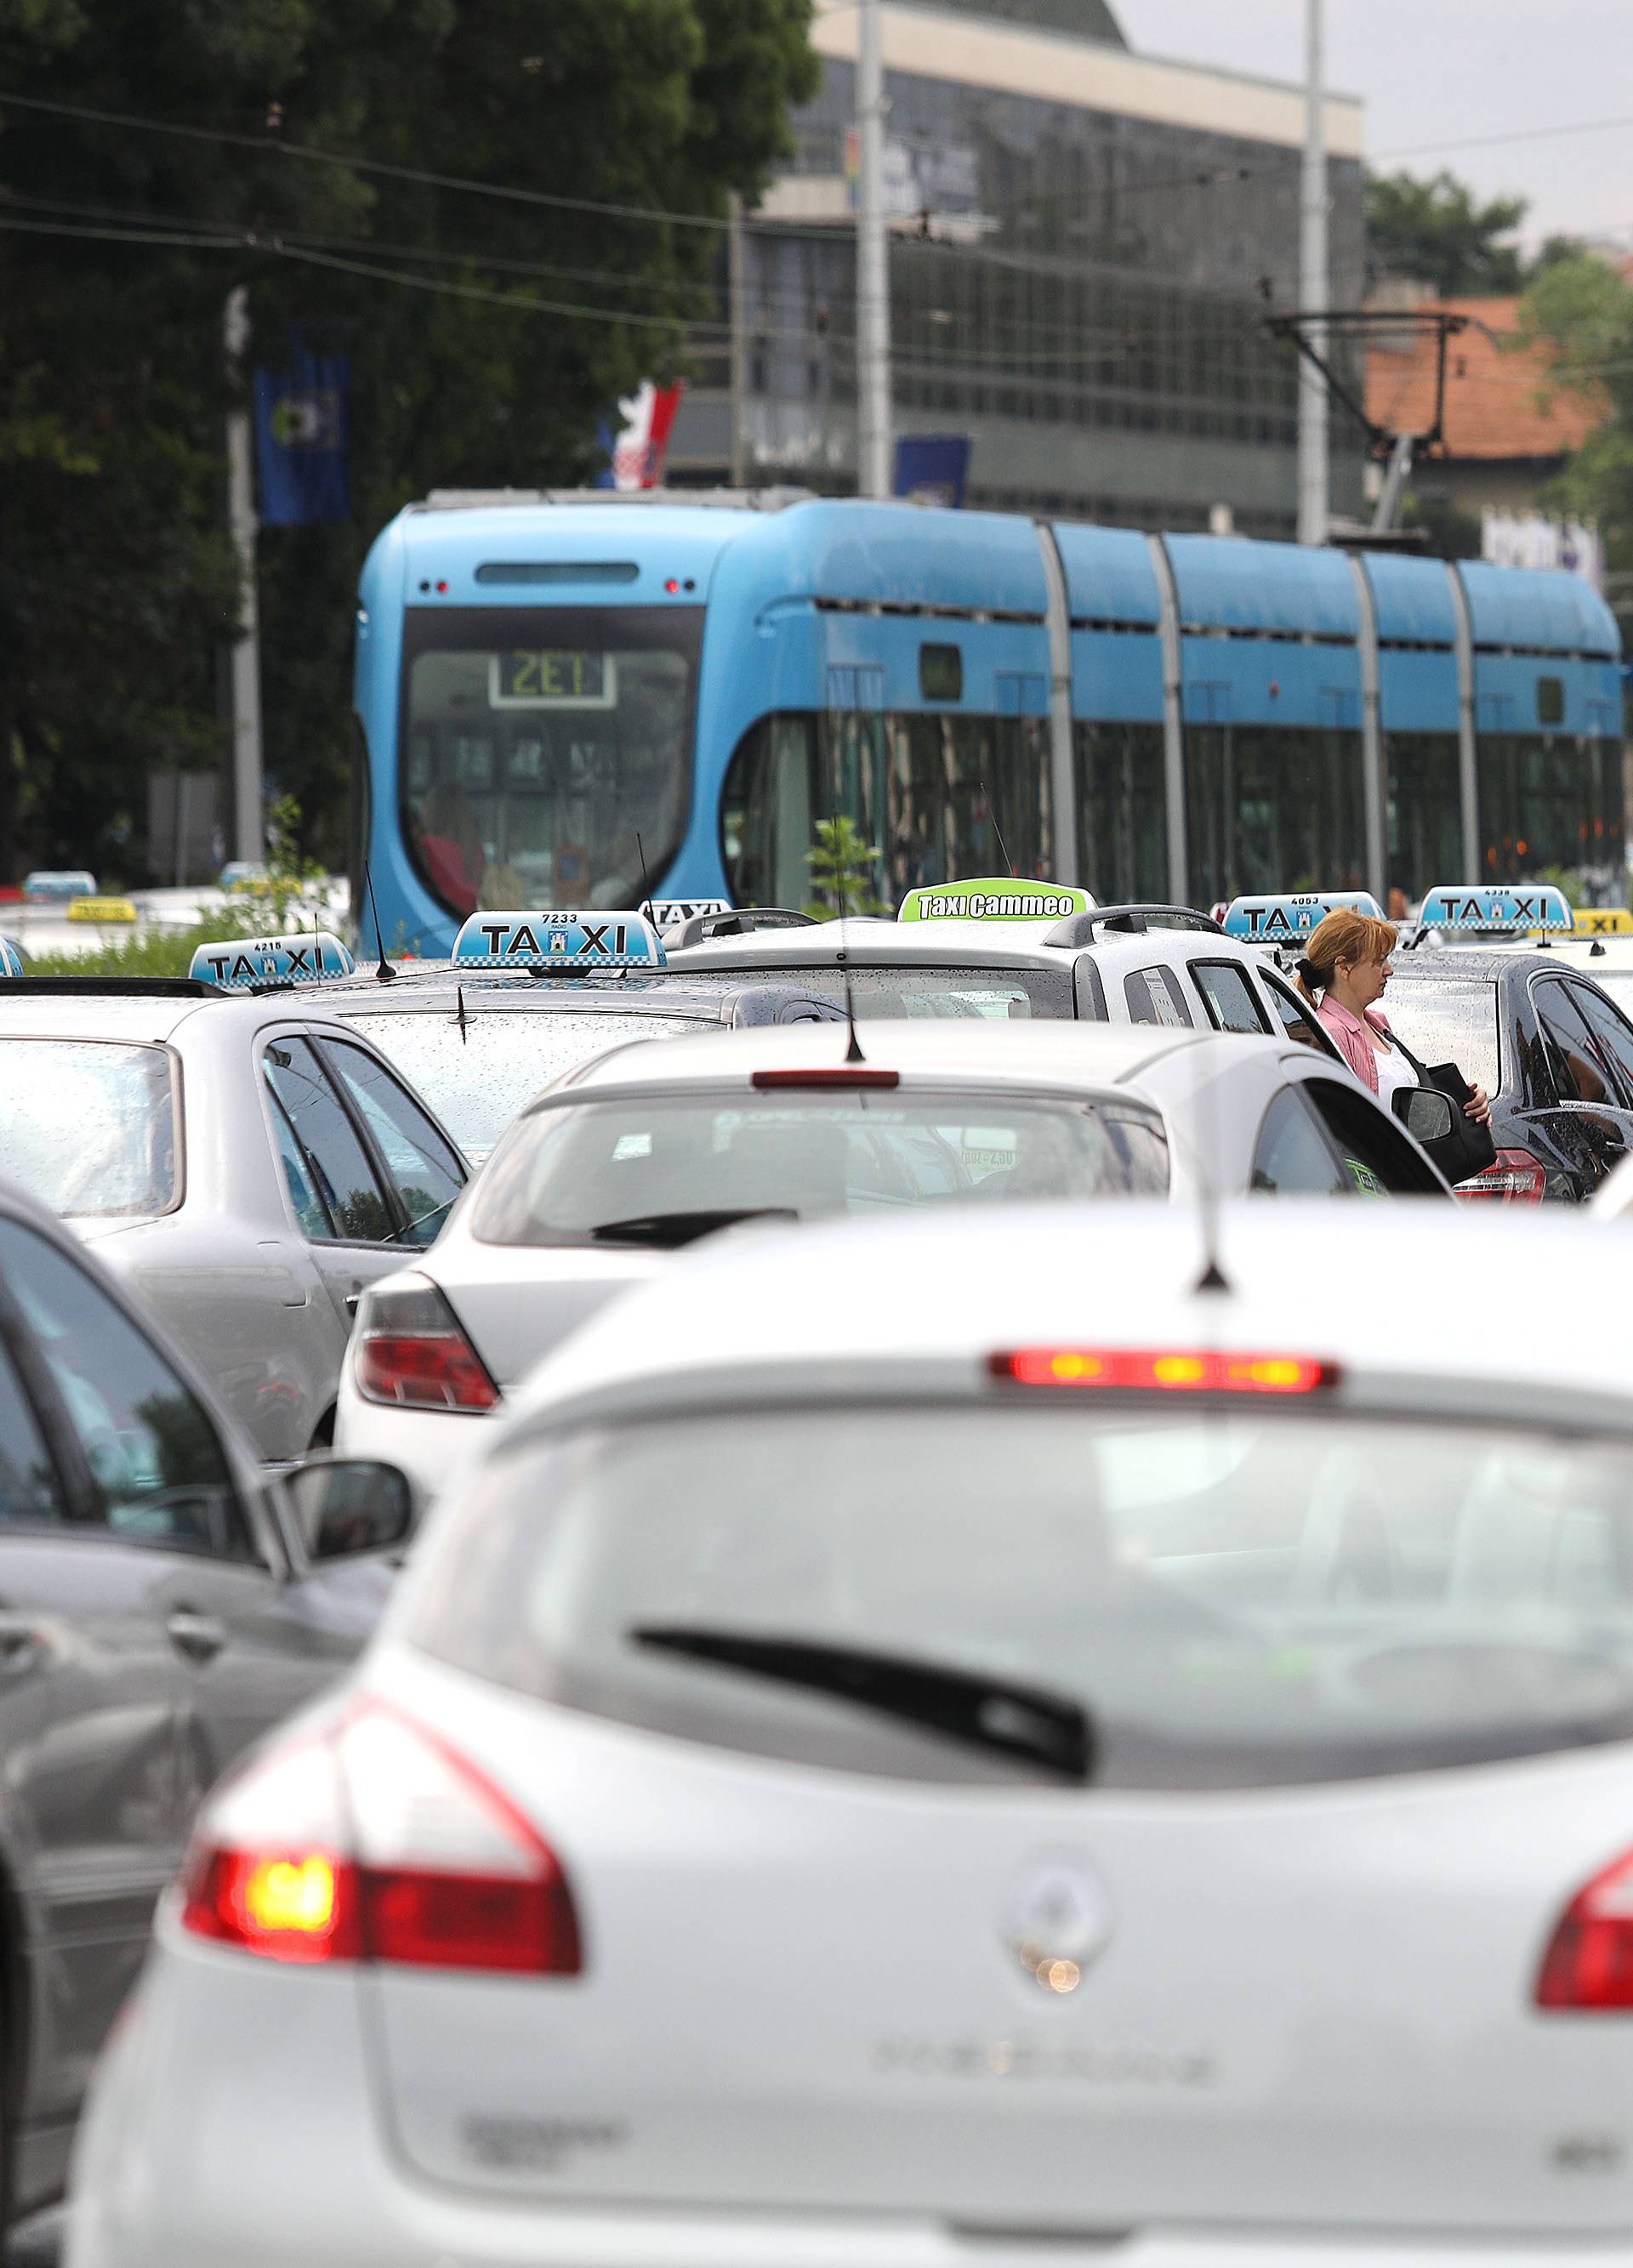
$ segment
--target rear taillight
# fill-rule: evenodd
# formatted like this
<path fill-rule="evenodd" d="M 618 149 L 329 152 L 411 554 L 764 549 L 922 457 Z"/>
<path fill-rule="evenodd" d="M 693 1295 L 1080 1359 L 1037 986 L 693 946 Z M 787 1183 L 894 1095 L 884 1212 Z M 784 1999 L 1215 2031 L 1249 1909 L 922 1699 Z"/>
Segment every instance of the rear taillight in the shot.
<path fill-rule="evenodd" d="M 1461 1198 L 1515 1203 L 1540 1202 L 1545 1195 L 1547 1178 L 1546 1168 L 1528 1152 L 1519 1148 L 1497 1150 L 1494 1163 L 1477 1174 L 1455 1185 L 1455 1194 Z"/>
<path fill-rule="evenodd" d="M 324 1738 L 308 1738 L 256 1762 L 206 1808 L 183 1875 L 182 1926 L 193 1933 L 268 1958 L 305 1963 L 360 1961 L 419 1967 L 573 1976 L 582 1968 L 577 1915 L 567 1881 L 553 1852 L 511 1802 L 439 1738 L 380 1704 L 367 1704 Z"/>
<path fill-rule="evenodd" d="M 499 1399 L 498 1388 L 441 1292 L 427 1278 L 418 1278 L 412 1284 L 381 1286 L 366 1293 L 358 1319 L 353 1360 L 358 1390 L 369 1401 L 395 1406 L 480 1414 L 493 1408 Z"/>
<path fill-rule="evenodd" d="M 1307 1393 L 1336 1382 L 1335 1366 L 1306 1356 L 1187 1350 L 1141 1350 L 1045 1346 L 994 1354 L 987 1359 L 991 1375 L 1022 1385 L 1056 1388 L 1099 1388 L 1282 1395 Z"/>
<path fill-rule="evenodd" d="M 1540 2008 L 1559 2011 L 1633 2011 L 1633 1852 L 1621 1857 L 1592 1877 L 1567 1905 L 1545 1954 L 1539 1974 L 1535 1997 Z"/>

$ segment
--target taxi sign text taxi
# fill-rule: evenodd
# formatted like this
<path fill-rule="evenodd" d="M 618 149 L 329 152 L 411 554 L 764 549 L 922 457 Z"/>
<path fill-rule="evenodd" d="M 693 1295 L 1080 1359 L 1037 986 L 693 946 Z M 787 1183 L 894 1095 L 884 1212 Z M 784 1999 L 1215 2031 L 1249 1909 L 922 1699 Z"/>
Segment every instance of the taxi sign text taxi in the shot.
<path fill-rule="evenodd" d="M 1229 935 L 1262 943 L 1287 941 L 1308 936 L 1329 912 L 1344 909 L 1381 920 L 1383 910 L 1371 893 L 1364 891 L 1332 891 L 1269 895 L 1246 895 L 1235 898 L 1224 910 L 1223 925 Z"/>
<path fill-rule="evenodd" d="M 662 967 L 666 961 L 665 951 L 653 924 L 634 910 L 549 910 L 475 913 L 467 919 L 455 939 L 453 957 L 455 963 L 475 968 L 526 968 L 580 971 L 587 968 Z"/>

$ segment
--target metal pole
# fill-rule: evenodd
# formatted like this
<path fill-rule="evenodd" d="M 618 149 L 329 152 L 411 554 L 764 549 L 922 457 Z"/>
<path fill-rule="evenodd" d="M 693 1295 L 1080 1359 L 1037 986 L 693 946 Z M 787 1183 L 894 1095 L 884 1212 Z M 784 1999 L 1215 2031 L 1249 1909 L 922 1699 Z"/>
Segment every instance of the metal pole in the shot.
<path fill-rule="evenodd" d="M 240 394 L 226 418 L 229 526 L 240 566 L 239 634 L 231 650 L 233 857 L 239 860 L 260 861 L 264 855 L 262 750 L 255 558 L 257 524 L 255 508 L 250 413 Z M 230 372 L 240 390 L 246 379 L 244 363 L 249 335 L 247 288 L 240 285 L 231 291 L 225 305 L 224 341 Z"/>
<path fill-rule="evenodd" d="M 860 167 L 857 239 L 857 315 L 859 490 L 865 497 L 887 498 L 892 492 L 889 255 L 883 195 L 883 126 L 886 108 L 878 0 L 860 0 L 857 92 Z"/>
<path fill-rule="evenodd" d="M 1322 0 L 1306 0 L 1306 117 L 1301 196 L 1300 308 L 1304 314 L 1326 311 L 1328 306 L 1327 195 L 1323 84 Z M 1299 357 L 1298 475 L 1298 541 L 1319 546 L 1327 540 L 1329 497 L 1327 391 L 1323 375 L 1306 357 Z M 1312 326 L 1307 335 L 1318 354 L 1326 354 L 1326 326 Z"/>
<path fill-rule="evenodd" d="M 745 293 L 746 276 L 746 252 L 742 195 L 733 191 L 729 200 L 728 269 L 730 350 L 731 486 L 740 489 L 746 485 L 748 453 L 745 419 L 747 357 Z"/>

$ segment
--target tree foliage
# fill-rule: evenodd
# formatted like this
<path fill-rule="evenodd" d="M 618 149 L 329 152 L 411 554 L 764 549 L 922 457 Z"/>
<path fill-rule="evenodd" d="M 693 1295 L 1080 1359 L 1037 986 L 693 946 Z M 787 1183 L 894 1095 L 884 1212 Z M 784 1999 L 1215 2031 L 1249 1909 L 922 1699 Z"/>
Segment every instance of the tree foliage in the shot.
<path fill-rule="evenodd" d="M 1430 285 L 1437 298 L 1504 295 L 1518 291 L 1524 275 L 1518 249 L 1501 240 L 1518 227 L 1528 207 L 1523 198 L 1500 198 L 1481 204 L 1468 186 L 1444 169 L 1423 180 L 1401 171 L 1368 180 L 1366 223 L 1370 264 L 1374 275 L 1415 278 Z"/>
<path fill-rule="evenodd" d="M 1521 337 L 1546 357 L 1551 385 L 1582 398 L 1600 413 L 1600 419 L 1552 484 L 1548 501 L 1563 511 L 1598 519 L 1610 570 L 1624 572 L 1633 568 L 1633 291 L 1617 269 L 1588 254 L 1554 261 L 1536 273 L 1521 302 Z"/>
<path fill-rule="evenodd" d="M 0 89 L 19 97 L 206 131 L 202 136 L 0 104 L 0 879 L 20 864 L 84 863 L 140 873 L 145 777 L 157 767 L 214 768 L 224 752 L 218 674 L 237 625 L 236 567 L 223 527 L 224 300 L 237 284 L 248 287 L 257 359 L 277 364 L 294 321 L 352 354 L 351 517 L 331 527 L 262 531 L 260 574 L 268 777 L 311 814 L 308 839 L 332 858 L 341 844 L 355 575 L 373 532 L 404 501 L 432 486 L 562 484 L 587 472 L 597 419 L 643 378 L 683 370 L 687 325 L 716 320 L 720 230 L 642 213 L 722 218 L 731 188 L 753 193 L 782 146 L 787 107 L 814 91 L 806 0 L 0 0 Z M 436 185 L 432 173 L 500 185 L 543 203 Z"/>

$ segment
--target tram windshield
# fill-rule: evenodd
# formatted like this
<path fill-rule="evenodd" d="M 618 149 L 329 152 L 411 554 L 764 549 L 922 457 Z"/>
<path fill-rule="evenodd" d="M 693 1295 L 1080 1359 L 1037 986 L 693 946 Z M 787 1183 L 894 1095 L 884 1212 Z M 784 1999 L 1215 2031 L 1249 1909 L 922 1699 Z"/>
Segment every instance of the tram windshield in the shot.
<path fill-rule="evenodd" d="M 422 877 L 442 904 L 459 917 L 481 908 L 626 905 L 640 901 L 645 873 L 658 882 L 683 838 L 689 813 L 701 608 L 418 608 L 405 616 L 400 788 L 404 835 Z"/>

